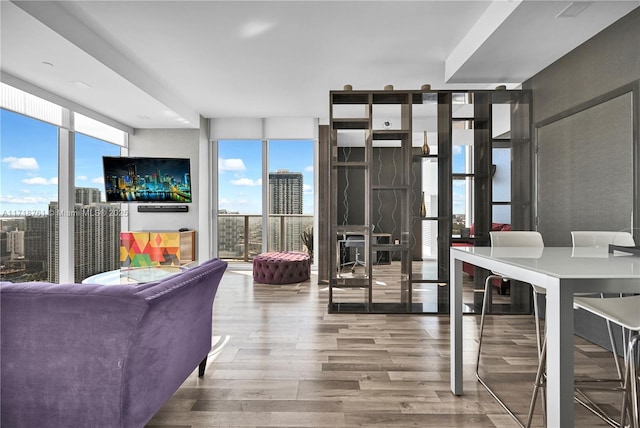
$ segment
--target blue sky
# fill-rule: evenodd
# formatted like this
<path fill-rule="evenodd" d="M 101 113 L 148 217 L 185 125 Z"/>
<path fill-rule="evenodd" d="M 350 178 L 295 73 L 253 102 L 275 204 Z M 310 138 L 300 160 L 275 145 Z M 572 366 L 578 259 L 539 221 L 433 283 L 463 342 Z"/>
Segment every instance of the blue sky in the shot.
<path fill-rule="evenodd" d="M 57 127 L 16 113 L 0 110 L 1 131 L 0 136 L 1 141 L 0 156 L 1 161 L 0 194 L 1 213 L 8 212 L 33 211 L 47 213 L 49 201 L 57 201 L 58 174 L 57 151 Z M 102 168 L 102 155 L 118 156 L 120 152 L 120 147 L 77 133 L 76 140 L 76 186 L 97 188 L 104 192 Z"/>
<path fill-rule="evenodd" d="M 219 175 L 218 179 L 219 197 L 219 208 L 244 214 L 258 214 L 262 212 L 261 202 L 262 182 L 261 178 L 262 160 L 262 142 L 258 140 L 231 140 L 219 142 Z M 303 174 L 303 214 L 313 214 L 313 142 L 309 140 L 271 140 L 269 144 L 269 172 L 274 172 L 279 169 L 285 169 Z"/>

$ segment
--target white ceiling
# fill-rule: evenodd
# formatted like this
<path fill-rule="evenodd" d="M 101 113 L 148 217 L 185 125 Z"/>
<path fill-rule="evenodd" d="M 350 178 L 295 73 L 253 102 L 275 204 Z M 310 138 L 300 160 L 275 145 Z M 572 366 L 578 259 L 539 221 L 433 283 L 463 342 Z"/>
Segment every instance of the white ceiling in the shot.
<path fill-rule="evenodd" d="M 555 17 L 573 2 L 559 1 L 190 1 L 2 1 L 0 65 L 4 82 L 25 87 L 32 85 L 133 128 L 198 128 L 200 117 L 318 117 L 324 124 L 328 115 L 328 93 L 350 83 L 356 89 L 381 89 L 389 83 L 397 89 L 417 89 L 429 82 L 434 89 L 465 89 L 492 88 L 500 84 L 515 87 L 640 5 L 640 1 L 613 1 L 575 2 L 587 6 L 576 18 Z"/>

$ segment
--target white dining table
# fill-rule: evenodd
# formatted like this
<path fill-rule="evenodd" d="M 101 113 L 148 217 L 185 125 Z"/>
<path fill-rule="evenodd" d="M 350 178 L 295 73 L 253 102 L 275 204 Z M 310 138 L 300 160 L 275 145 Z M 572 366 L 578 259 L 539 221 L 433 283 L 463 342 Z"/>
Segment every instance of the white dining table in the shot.
<path fill-rule="evenodd" d="M 574 318 L 573 301 L 574 293 L 592 293 L 613 292 L 640 293 L 640 257 L 615 252 L 610 254 L 606 248 L 582 248 L 562 247 L 529 248 L 519 247 L 514 248 L 468 247 L 452 247 L 450 251 L 450 301 L 451 389 L 454 395 L 463 395 L 463 334 L 462 321 L 463 309 L 462 294 L 463 282 L 462 263 L 466 262 L 507 276 L 516 280 L 537 285 L 546 289 L 547 373 L 547 427 L 574 427 L 574 340 Z"/>

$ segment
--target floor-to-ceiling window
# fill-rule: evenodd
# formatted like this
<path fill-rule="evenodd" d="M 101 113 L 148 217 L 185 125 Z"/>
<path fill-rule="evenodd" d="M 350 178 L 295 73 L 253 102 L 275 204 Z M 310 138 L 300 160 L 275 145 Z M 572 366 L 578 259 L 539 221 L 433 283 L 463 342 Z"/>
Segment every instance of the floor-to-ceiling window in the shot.
<path fill-rule="evenodd" d="M 79 281 L 91 275 L 119 268 L 119 237 L 122 219 L 129 213 L 122 210 L 120 204 L 106 203 L 102 160 L 102 156 L 119 156 L 121 147 L 84 134 L 77 133 L 75 143 L 75 212 L 82 214 L 75 217 L 74 234 L 74 272 L 75 280 Z"/>
<path fill-rule="evenodd" d="M 262 252 L 262 215 L 263 211 L 262 198 L 262 176 L 263 142 L 259 140 L 220 140 L 218 144 L 218 175 L 217 179 L 218 199 L 218 257 L 233 260 L 250 260 L 254 256 Z"/>
<path fill-rule="evenodd" d="M 48 280 L 57 277 L 58 243 L 55 239 L 55 223 L 51 221 L 50 211 L 56 206 L 58 198 L 58 130 L 57 126 L 27 116 L 2 109 L 0 111 L 2 148 L 1 153 L 0 199 L 2 210 L 0 220 L 0 275 L 3 280 L 18 282 L 37 280 Z"/>
<path fill-rule="evenodd" d="M 118 156 L 128 140 L 125 132 L 5 84 L 0 84 L 2 156 L 0 188 L 1 215 L 0 220 L 1 237 L 0 250 L 2 279 L 17 282 L 40 280 L 55 282 L 81 281 L 90 275 L 119 268 L 119 235 L 121 222 L 126 213 L 122 212 L 119 205 L 105 204 L 102 165 L 102 155 Z"/>
<path fill-rule="evenodd" d="M 313 245 L 314 179 L 313 171 L 314 149 L 312 140 L 218 140 L 217 145 L 218 176 L 215 182 L 218 191 L 217 242 L 218 257 L 231 260 L 249 261 L 256 255 L 265 251 L 312 251 Z"/>
<path fill-rule="evenodd" d="M 271 140 L 267 142 L 269 148 L 268 163 L 269 185 L 267 194 L 269 210 L 269 228 L 268 249 L 275 251 L 312 251 L 314 199 L 313 190 L 313 140 Z"/>

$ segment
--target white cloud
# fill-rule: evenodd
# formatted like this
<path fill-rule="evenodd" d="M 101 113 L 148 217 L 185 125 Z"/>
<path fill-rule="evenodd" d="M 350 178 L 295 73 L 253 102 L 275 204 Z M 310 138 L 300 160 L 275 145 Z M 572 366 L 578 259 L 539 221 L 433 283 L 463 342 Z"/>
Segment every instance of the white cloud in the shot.
<path fill-rule="evenodd" d="M 313 192 L 313 187 L 311 185 L 305 184 L 303 186 L 303 193 L 308 194 L 312 194 Z"/>
<path fill-rule="evenodd" d="M 89 178 L 86 176 L 78 176 L 77 175 L 76 180 L 81 181 L 85 181 Z"/>
<path fill-rule="evenodd" d="M 306 172 L 313 172 L 314 170 L 314 169 L 313 165 L 311 165 L 304 168 L 305 173 Z"/>
<path fill-rule="evenodd" d="M 31 185 L 57 185 L 58 183 L 58 178 L 54 177 L 48 180 L 46 178 L 40 177 L 32 177 L 34 178 L 30 178 L 21 180 L 22 182 L 23 183 Z"/>
<path fill-rule="evenodd" d="M 454 155 L 458 155 L 462 153 L 463 146 L 461 145 L 453 145 L 453 149 L 452 150 Z"/>
<path fill-rule="evenodd" d="M 48 198 L 29 196 L 18 197 L 11 195 L 0 195 L 0 202 L 4 203 L 23 204 L 37 204 L 46 203 L 50 202 Z"/>
<path fill-rule="evenodd" d="M 2 159 L 2 162 L 8 164 L 9 169 L 26 170 L 36 170 L 40 168 L 36 159 L 32 157 L 17 158 L 15 157 L 7 157 Z"/>
<path fill-rule="evenodd" d="M 239 178 L 241 179 L 233 180 L 231 182 L 232 184 L 238 186 L 259 186 L 263 183 L 261 179 L 255 181 L 249 178 Z"/>
<path fill-rule="evenodd" d="M 90 179 L 91 183 L 100 184 L 104 184 L 104 177 L 96 177 L 94 178 Z"/>
<path fill-rule="evenodd" d="M 246 167 L 242 159 L 226 159 L 220 158 L 218 164 L 219 172 L 234 171 L 245 171 Z"/>

